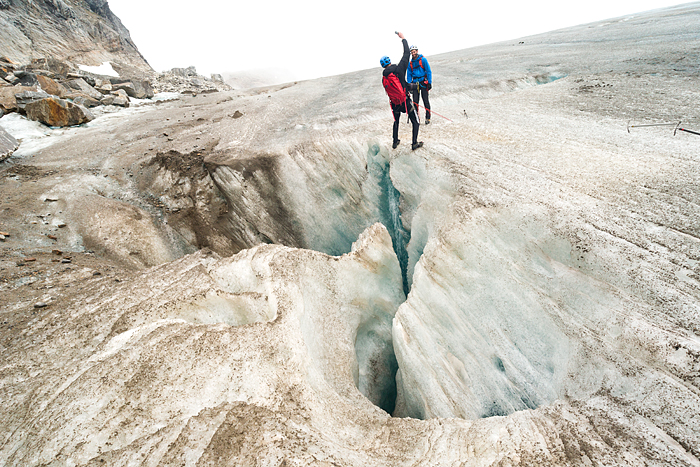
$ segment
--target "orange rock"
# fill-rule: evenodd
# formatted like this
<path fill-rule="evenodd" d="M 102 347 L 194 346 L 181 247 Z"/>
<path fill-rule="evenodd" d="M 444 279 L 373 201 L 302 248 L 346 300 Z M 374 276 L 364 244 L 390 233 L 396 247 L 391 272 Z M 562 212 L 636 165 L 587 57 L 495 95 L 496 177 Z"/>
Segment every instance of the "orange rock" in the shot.
<path fill-rule="evenodd" d="M 91 121 L 95 117 L 85 108 L 63 100 L 51 97 L 27 104 L 25 108 L 27 116 L 30 120 L 40 121 L 50 126 L 61 127 L 77 125 Z"/>
<path fill-rule="evenodd" d="M 49 94 L 57 96 L 61 98 L 66 97 L 69 93 L 67 89 L 62 85 L 54 80 L 48 77 L 41 75 L 37 75 L 37 79 L 43 91 Z"/>

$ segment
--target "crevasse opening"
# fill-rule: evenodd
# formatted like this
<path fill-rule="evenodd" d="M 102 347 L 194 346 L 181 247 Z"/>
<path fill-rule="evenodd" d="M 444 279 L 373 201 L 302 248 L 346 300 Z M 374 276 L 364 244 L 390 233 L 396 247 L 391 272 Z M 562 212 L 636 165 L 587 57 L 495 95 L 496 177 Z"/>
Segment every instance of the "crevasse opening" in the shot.
<path fill-rule="evenodd" d="M 416 254 L 408 251 L 411 234 L 404 212 L 417 202 L 412 198 L 406 200 L 391 178 L 392 154 L 377 142 L 362 143 L 354 141 L 327 141 L 312 145 L 300 145 L 291 149 L 288 154 L 269 154 L 253 157 L 246 153 L 232 153 L 227 157 L 217 157 L 207 161 L 206 167 L 214 184 L 226 200 L 227 210 L 218 221 L 235 246 L 248 247 L 263 241 L 314 250 L 338 257 L 351 251 L 353 243 L 365 229 L 378 222 L 384 225 L 391 238 L 393 250 L 397 258 L 401 275 L 402 295 L 406 296 L 411 288 L 412 269 L 417 261 Z M 360 373 L 355 384 L 362 394 L 388 413 L 393 413 L 397 396 L 396 375 L 398 367 L 392 341 L 392 321 L 358 322 L 354 349 Z"/>
<path fill-rule="evenodd" d="M 407 247 L 410 240 L 410 231 L 406 230 L 403 225 L 400 206 L 401 194 L 395 187 L 390 177 L 390 162 L 381 155 L 379 146 L 373 143 L 370 147 L 368 157 L 368 169 L 371 175 L 376 178 L 379 188 L 378 206 L 380 217 L 379 221 L 387 228 L 392 239 L 393 247 L 401 268 L 404 292 L 407 296 L 411 286 L 408 281 L 408 268 L 409 258 Z"/>

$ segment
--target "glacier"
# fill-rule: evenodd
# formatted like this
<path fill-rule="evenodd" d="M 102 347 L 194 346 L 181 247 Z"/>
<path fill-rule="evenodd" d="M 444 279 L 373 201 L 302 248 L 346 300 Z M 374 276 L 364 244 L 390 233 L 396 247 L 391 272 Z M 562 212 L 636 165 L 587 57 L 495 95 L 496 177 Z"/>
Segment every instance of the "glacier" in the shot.
<path fill-rule="evenodd" d="M 662 127 L 635 128 L 628 125 L 677 121 L 698 129 L 700 6 L 698 2 L 431 57 L 435 83 L 430 102 L 444 116 L 421 128 L 422 149 L 391 148 L 391 116 L 378 69 L 242 91 L 195 95 L 100 116 L 85 127 L 27 135 L 27 145 L 2 164 L 3 229 L 11 230 L 0 259 L 1 284 L 0 465 L 266 465 L 363 466 L 408 465 L 700 465 L 700 152 L 697 137 Z M 35 256 L 33 275 L 13 272 L 27 255 Z M 71 265 L 52 261 L 56 247 L 71 253 Z M 10 133 L 24 124 L 5 115 L 0 123 Z M 46 219 L 63 218 L 67 227 L 57 228 Z M 400 139 L 408 140 L 408 126 L 402 123 Z"/>

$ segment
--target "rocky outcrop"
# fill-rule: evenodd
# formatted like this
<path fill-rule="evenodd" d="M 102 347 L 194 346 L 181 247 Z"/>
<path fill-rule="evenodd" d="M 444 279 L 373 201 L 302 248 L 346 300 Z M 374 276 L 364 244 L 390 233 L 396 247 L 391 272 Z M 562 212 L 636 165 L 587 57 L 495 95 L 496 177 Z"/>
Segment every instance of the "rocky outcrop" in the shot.
<path fill-rule="evenodd" d="M 18 112 L 25 114 L 27 104 L 54 96 L 59 100 L 77 105 L 81 108 L 93 108 L 101 105 L 130 106 L 130 99 L 149 99 L 154 97 L 156 92 L 173 92 L 194 94 L 214 92 L 231 89 L 228 85 L 218 80 L 211 80 L 197 74 L 195 68 L 191 67 L 161 74 L 154 74 L 151 78 L 153 85 L 150 80 L 131 78 L 116 78 L 97 75 L 74 68 L 69 64 L 55 59 L 46 59 L 34 60 L 31 64 L 21 66 L 6 58 L 0 58 L 0 116 L 7 113 Z M 75 125 L 82 121 L 90 121 L 80 117 L 69 118 L 50 116 L 52 113 L 45 102 L 40 111 L 36 110 L 33 119 L 54 126 Z M 68 107 L 66 104 L 58 107 Z"/>
<path fill-rule="evenodd" d="M 92 120 L 94 116 L 86 109 L 104 105 L 115 105 L 127 108 L 130 104 L 128 93 L 122 89 L 115 89 L 108 78 L 98 76 L 72 68 L 69 64 L 53 59 L 36 60 L 26 66 L 18 66 L 8 59 L 0 59 L 0 76 L 6 84 L 0 87 L 0 116 L 5 113 L 18 112 L 27 115 L 30 119 L 42 122 L 50 126 L 73 126 Z M 147 81 L 119 79 L 120 87 L 132 89 L 136 96 L 153 97 L 152 89 Z M 31 112 L 27 109 L 28 105 L 40 101 L 45 101 L 31 108 Z"/>
<path fill-rule="evenodd" d="M 192 94 L 207 93 L 231 90 L 232 88 L 222 80 L 220 75 L 214 74 L 210 79 L 198 74 L 194 65 L 186 68 L 174 68 L 158 75 L 153 84 L 156 92 L 178 92 L 186 94 Z"/>
<path fill-rule="evenodd" d="M 198 75 L 194 67 L 179 68 L 160 74 L 154 71 L 139 52 L 130 37 L 129 32 L 111 10 L 106 0 L 37 0 L 30 2 L 15 0 L 0 0 L 0 49 L 4 53 L 0 58 L 0 116 L 12 112 L 24 113 L 26 102 L 45 98 L 51 95 L 77 105 L 90 108 L 105 105 L 128 107 L 131 99 L 150 99 L 158 92 L 172 92 L 192 94 L 213 92 L 232 89 L 218 75 L 208 78 Z M 118 76 L 104 76 L 85 70 L 109 63 Z M 55 123 L 65 121 L 60 118 L 49 120 Z M 26 94 L 27 92 L 42 93 L 42 96 Z M 18 105 L 16 94 L 23 94 Z"/>
<path fill-rule="evenodd" d="M 153 74 L 153 70 L 140 53 L 131 38 L 129 32 L 111 11 L 107 2 L 103 0 L 38 0 L 31 2 L 15 0 L 4 0 L 0 10 L 1 49 L 8 59 L 18 63 L 30 63 L 34 58 L 47 61 L 56 60 L 68 62 L 75 66 L 80 65 L 97 66 L 109 61 L 120 75 L 146 77 Z"/>

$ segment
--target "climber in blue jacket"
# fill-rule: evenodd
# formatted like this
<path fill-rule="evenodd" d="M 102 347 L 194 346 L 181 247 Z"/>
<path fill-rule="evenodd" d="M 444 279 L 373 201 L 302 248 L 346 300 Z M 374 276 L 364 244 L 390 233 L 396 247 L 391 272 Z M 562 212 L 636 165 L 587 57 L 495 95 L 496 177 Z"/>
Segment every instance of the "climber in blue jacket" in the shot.
<path fill-rule="evenodd" d="M 431 108 L 428 94 L 432 87 L 432 74 L 430 66 L 426 58 L 422 55 L 418 53 L 418 49 L 415 45 L 410 47 L 411 59 L 407 72 L 406 82 L 410 83 L 414 83 L 418 85 L 412 92 L 413 101 L 418 105 L 420 97 L 422 97 L 426 111 L 424 124 L 429 124 L 431 116 Z"/>

